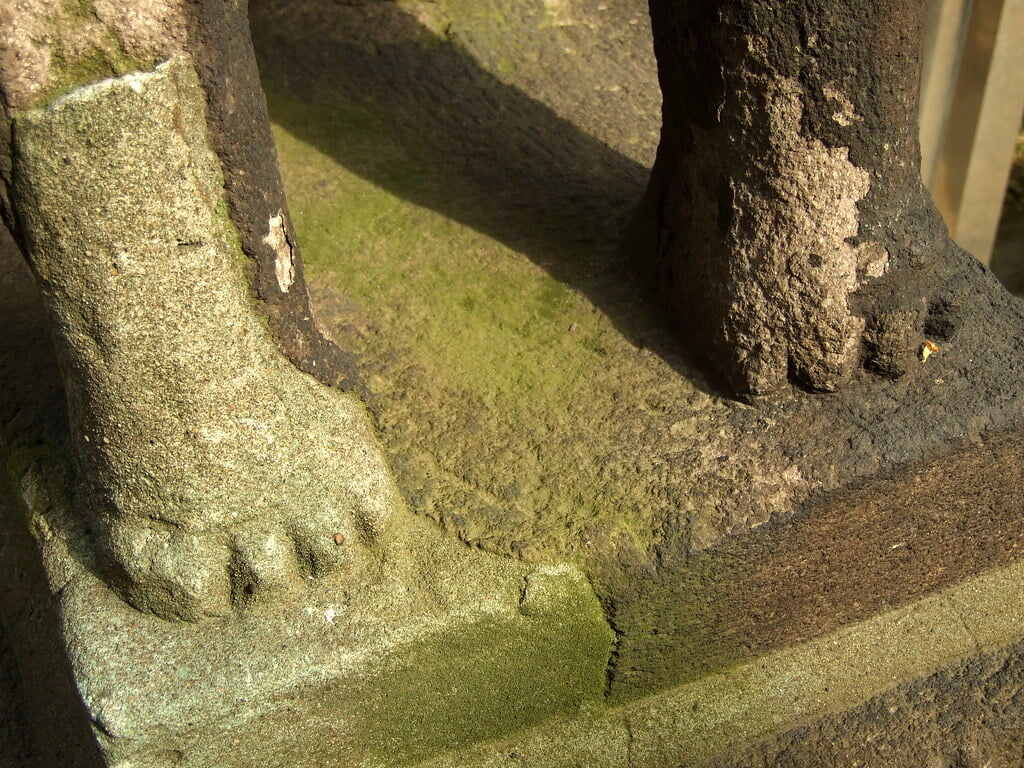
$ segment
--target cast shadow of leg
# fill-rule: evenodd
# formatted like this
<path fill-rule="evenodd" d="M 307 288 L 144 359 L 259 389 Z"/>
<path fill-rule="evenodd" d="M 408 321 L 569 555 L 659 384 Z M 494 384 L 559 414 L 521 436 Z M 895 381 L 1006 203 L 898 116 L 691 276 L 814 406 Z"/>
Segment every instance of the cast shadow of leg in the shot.
<path fill-rule="evenodd" d="M 267 86 L 313 106 L 325 116 L 314 124 L 287 108 L 287 102 L 271 99 L 271 120 L 352 172 L 398 196 L 471 227 L 524 254 L 560 282 L 584 294 L 636 346 L 657 353 L 681 374 L 693 378 L 694 372 L 651 290 L 620 255 L 621 233 L 643 193 L 649 169 L 584 132 L 545 105 L 495 77 L 451 39 L 437 36 L 395 3 L 290 2 L 262 0 L 251 7 L 251 26 L 259 63 Z M 409 184 L 403 153 L 368 152 L 330 124 L 343 124 L 339 103 L 384 120 L 400 145 L 415 147 L 434 179 L 430 184 Z"/>

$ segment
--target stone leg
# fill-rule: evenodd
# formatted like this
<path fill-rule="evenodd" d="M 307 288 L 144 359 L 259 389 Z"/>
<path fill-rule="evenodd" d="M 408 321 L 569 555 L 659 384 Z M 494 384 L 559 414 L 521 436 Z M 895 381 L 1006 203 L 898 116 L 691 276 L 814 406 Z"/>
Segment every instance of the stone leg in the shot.
<path fill-rule="evenodd" d="M 862 366 L 891 379 L 905 374 L 927 341 L 945 342 L 959 323 L 956 310 L 967 292 L 960 257 L 920 180 L 917 126 L 917 100 L 925 5 L 904 0 L 840 4 L 819 0 L 802 6 L 746 0 L 733 3 L 681 3 L 651 0 L 650 7 L 665 114 L 658 156 L 630 247 L 658 283 L 690 345 L 734 394 L 763 395 L 791 382 L 813 391 L 836 391 Z"/>
<path fill-rule="evenodd" d="M 15 201 L 56 342 L 69 399 L 73 440 L 86 478 L 90 525 L 110 577 L 129 602 L 164 617 L 191 620 L 224 613 L 262 594 L 345 568 L 354 572 L 380 555 L 399 501 L 363 405 L 354 395 L 339 393 L 299 371 L 281 355 L 247 297 L 244 260 L 225 209 L 219 163 L 205 140 L 204 95 L 188 59 L 177 58 L 153 71 L 87 86 L 44 109 L 21 113 L 15 122 Z M 267 241 L 281 236 L 270 224 Z"/>
<path fill-rule="evenodd" d="M 79 457 L 81 491 L 75 496 L 60 418 L 46 430 L 47 415 L 1 391 L 0 497 L 0 605 L 31 690 L 54 691 L 53 664 L 29 664 L 41 655 L 67 664 L 79 704 L 70 714 L 79 731 L 90 731 L 99 755 L 80 750 L 73 765 L 315 768 L 407 764 L 594 705 L 604 696 L 613 636 L 587 578 L 570 564 L 531 566 L 468 547 L 403 509 L 361 402 L 302 373 L 279 353 L 245 293 L 244 261 L 225 213 L 215 159 L 204 141 L 203 95 L 188 61 L 178 58 L 151 71 L 89 86 L 44 110 L 23 113 L 16 122 L 16 200 L 68 393 L 71 444 Z M 22 582 L 13 561 L 39 562 L 32 590 L 5 586 Z M 0 371 L 18 368 L 5 348 Z M 45 704 L 34 711 L 43 723 L 52 716 Z"/>

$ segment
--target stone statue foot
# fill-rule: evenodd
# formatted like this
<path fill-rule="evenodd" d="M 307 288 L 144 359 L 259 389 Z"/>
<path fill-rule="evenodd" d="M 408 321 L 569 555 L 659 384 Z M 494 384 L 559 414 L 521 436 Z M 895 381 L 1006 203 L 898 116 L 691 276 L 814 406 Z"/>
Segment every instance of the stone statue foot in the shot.
<path fill-rule="evenodd" d="M 173 497 L 184 490 L 170 477 L 161 478 L 162 505 L 154 507 L 149 499 L 141 499 L 136 488 L 123 488 L 124 468 L 114 467 L 117 486 L 97 489 L 118 504 L 99 518 L 99 542 L 115 584 L 134 605 L 165 617 L 192 620 L 225 614 L 330 574 L 357 570 L 380 557 L 389 516 L 399 503 L 365 414 L 353 397 L 331 391 L 286 364 L 280 372 L 308 396 L 292 395 L 297 408 L 270 431 L 257 451 L 250 441 L 232 440 L 231 451 L 239 465 L 234 483 L 219 486 L 216 497 L 198 498 L 184 510 L 205 509 L 206 515 L 185 514 Z M 205 473 L 212 483 L 211 470 L 219 472 L 226 457 L 207 450 Z M 256 420 L 252 411 L 231 426 L 233 431 L 245 433 L 243 422 Z M 315 431 L 308 421 L 313 416 L 320 422 Z"/>
<path fill-rule="evenodd" d="M 16 120 L 16 187 L 28 248 L 55 338 L 68 395 L 73 437 L 88 487 L 82 496 L 110 582 L 132 604 L 165 617 L 192 620 L 222 614 L 282 588 L 376 559 L 398 498 L 364 406 L 353 396 L 330 389 L 295 368 L 282 356 L 251 304 L 238 239 L 225 211 L 219 162 L 206 142 L 205 97 L 190 62 L 179 57 L 155 69 L 79 89 L 45 109 L 23 112 Z M 288 248 L 282 248 L 280 274 L 289 275 Z M 276 216 L 267 223 L 267 238 L 275 237 L 275 221 Z"/>

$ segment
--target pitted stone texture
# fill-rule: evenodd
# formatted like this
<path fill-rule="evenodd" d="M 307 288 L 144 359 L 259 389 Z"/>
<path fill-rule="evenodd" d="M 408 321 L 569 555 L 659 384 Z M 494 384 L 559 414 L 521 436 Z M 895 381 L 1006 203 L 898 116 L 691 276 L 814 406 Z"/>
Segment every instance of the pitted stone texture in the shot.
<path fill-rule="evenodd" d="M 857 202 L 869 192 L 869 174 L 849 161 L 847 148 L 827 147 L 820 141 L 801 136 L 802 90 L 797 80 L 766 75 L 752 75 L 749 87 L 739 92 L 732 109 L 748 115 L 747 131 L 756 136 L 765 124 L 768 149 L 762 161 L 730 180 L 732 215 L 727 237 L 732 262 L 729 266 L 731 295 L 723 318 L 726 339 L 733 345 L 736 368 L 745 372 L 744 389 L 753 392 L 770 391 L 785 382 L 790 371 L 816 389 L 835 390 L 856 365 L 863 320 L 854 315 L 848 298 L 857 287 L 858 248 L 847 241 L 858 234 Z"/>
<path fill-rule="evenodd" d="M 742 397 L 768 394 L 792 383 L 812 391 L 834 391 L 852 385 L 853 373 L 861 366 L 890 380 L 905 375 L 915 364 L 930 306 L 952 290 L 938 272 L 957 255 L 920 180 L 916 121 L 923 5 L 907 0 L 830 4 L 824 0 L 784 11 L 769 1 L 743 0 L 721 6 L 651 0 L 652 26 L 664 99 L 662 140 L 648 190 L 628 239 L 627 251 L 661 288 L 691 349 L 725 390 Z M 867 38 L 876 42 L 868 48 L 856 44 Z"/>
<path fill-rule="evenodd" d="M 121 72 L 128 60 L 142 58 L 159 60 L 184 50 L 186 38 L 186 0 L 134 0 L 130 3 L 107 0 L 85 0 L 73 3 L 50 0 L 19 0 L 0 6 L 0 85 L 9 107 L 14 110 L 26 109 L 44 99 L 56 89 L 80 84 L 78 75 Z"/>
<path fill-rule="evenodd" d="M 744 66 L 729 72 L 736 86 L 726 94 L 718 108 L 718 123 L 709 129 L 693 125 L 692 157 L 684 163 L 687 180 L 671 193 L 667 208 L 704 223 L 688 225 L 707 228 L 678 247 L 688 255 L 680 260 L 673 286 L 674 303 L 704 330 L 707 352 L 737 392 L 761 394 L 776 390 L 791 378 L 816 391 L 838 390 L 858 365 L 865 322 L 856 312 L 852 299 L 862 282 L 885 273 L 889 258 L 883 245 L 873 241 L 855 244 L 861 228 L 858 206 L 870 193 L 871 173 L 852 162 L 848 146 L 830 146 L 802 130 L 806 102 L 824 98 L 839 105 L 837 121 L 852 122 L 857 118 L 847 97 L 833 84 L 811 94 L 798 79 L 777 73 L 766 56 L 767 40 L 748 35 L 742 43 Z"/>
<path fill-rule="evenodd" d="M 423 560 L 397 580 L 393 572 L 348 591 L 331 578 L 322 579 L 293 601 L 261 604 L 243 615 L 204 624 L 170 623 L 133 611 L 89 574 L 79 574 L 60 598 L 74 673 L 107 765 L 159 767 L 176 765 L 295 768 L 373 768 L 407 764 L 544 723 L 557 714 L 569 715 L 601 702 L 613 636 L 587 578 L 570 566 L 542 571 L 466 547 L 422 521 L 414 538 Z M 544 582 L 544 598 L 520 604 L 524 580 Z"/>
<path fill-rule="evenodd" d="M 281 586 L 369 560 L 399 502 L 363 405 L 299 372 L 281 356 L 246 296 L 242 254 L 224 208 L 219 163 L 205 140 L 204 95 L 191 64 L 179 57 L 150 72 L 106 81 L 76 91 L 48 108 L 24 113 L 16 120 L 16 197 L 67 383 L 73 435 L 96 510 L 95 531 L 121 593 L 135 605 L 163 616 L 195 620 L 256 598 L 265 587 Z"/>

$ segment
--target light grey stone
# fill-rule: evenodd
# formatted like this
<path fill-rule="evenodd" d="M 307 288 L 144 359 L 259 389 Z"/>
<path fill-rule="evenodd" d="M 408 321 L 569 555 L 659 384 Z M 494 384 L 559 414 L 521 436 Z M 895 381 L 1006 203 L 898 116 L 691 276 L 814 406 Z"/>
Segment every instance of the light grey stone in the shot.
<path fill-rule="evenodd" d="M 79 89 L 45 109 L 22 113 L 16 123 L 17 198 L 33 263 L 56 340 L 70 402 L 73 439 L 90 485 L 97 538 L 118 588 L 133 604 L 160 615 L 191 620 L 225 613 L 263 592 L 375 559 L 387 543 L 390 520 L 401 505 L 363 405 L 353 396 L 327 388 L 296 369 L 281 356 L 246 296 L 242 254 L 224 209 L 218 160 L 205 142 L 204 95 L 190 64 L 178 57 L 150 73 L 134 74 Z"/>

